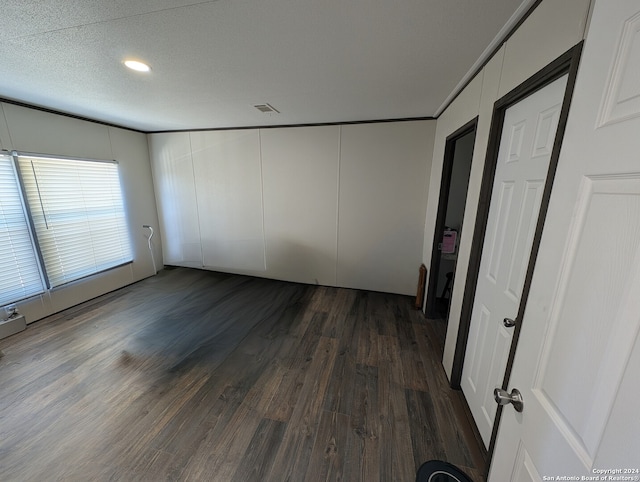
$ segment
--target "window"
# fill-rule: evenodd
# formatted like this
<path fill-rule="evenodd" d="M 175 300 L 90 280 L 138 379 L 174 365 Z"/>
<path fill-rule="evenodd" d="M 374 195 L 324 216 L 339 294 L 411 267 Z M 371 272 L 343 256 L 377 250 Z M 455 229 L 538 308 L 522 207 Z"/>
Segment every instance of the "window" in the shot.
<path fill-rule="evenodd" d="M 0 154 L 0 306 L 20 300 L 44 292 L 44 286 L 31 234 L 27 220 L 14 166 L 13 160 L 10 156 Z"/>
<path fill-rule="evenodd" d="M 97 161 L 55 158 L 18 153 L 17 157 L 24 190 L 49 285 L 55 287 L 104 270 L 133 261 L 118 173 L 118 164 L 114 161 Z"/>

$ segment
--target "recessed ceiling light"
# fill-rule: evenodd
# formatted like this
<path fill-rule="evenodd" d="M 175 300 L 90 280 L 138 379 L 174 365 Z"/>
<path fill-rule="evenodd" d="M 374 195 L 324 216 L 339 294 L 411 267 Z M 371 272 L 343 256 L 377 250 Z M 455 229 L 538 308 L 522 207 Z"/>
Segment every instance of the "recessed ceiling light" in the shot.
<path fill-rule="evenodd" d="M 146 64 L 142 62 L 134 60 L 127 60 L 123 63 L 130 69 L 142 72 L 146 72 L 150 71 L 150 67 Z"/>

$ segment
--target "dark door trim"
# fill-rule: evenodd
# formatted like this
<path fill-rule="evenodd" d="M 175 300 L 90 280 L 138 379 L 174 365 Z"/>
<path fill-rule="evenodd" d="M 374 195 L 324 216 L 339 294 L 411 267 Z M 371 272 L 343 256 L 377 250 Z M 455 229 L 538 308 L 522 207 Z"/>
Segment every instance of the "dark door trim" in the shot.
<path fill-rule="evenodd" d="M 470 133 L 475 133 L 477 129 L 478 117 L 476 117 L 455 131 L 446 138 L 443 166 L 435 228 L 432 249 L 432 253 L 429 274 L 429 280 L 425 308 L 427 318 L 435 318 L 438 316 L 436 308 L 437 286 L 441 256 L 441 251 L 438 249 L 444 232 L 453 165 L 455 153 L 455 144 L 457 140 Z"/>
<path fill-rule="evenodd" d="M 452 388 L 459 389 L 460 385 L 473 305 L 479 272 L 480 263 L 489 211 L 500 141 L 505 113 L 508 108 L 516 103 L 566 74 L 569 74 L 553 148 L 531 252 L 517 317 L 517 321 L 503 385 L 507 385 L 521 327 L 520 323 L 526 303 L 552 187 L 576 78 L 583 42 L 580 42 L 548 65 L 501 98 L 494 105 L 486 157 L 478 205 L 478 210 L 474 230 L 468 270 L 466 279 L 450 384 Z M 497 423 L 493 425 L 495 433 Z"/>
<path fill-rule="evenodd" d="M 512 370 L 513 364 L 522 326 L 522 321 L 529 293 L 534 270 L 536 262 L 554 180 L 564 135 L 566 127 L 584 41 L 581 42 L 568 51 L 547 67 L 550 71 L 546 74 L 549 78 L 542 86 L 568 73 L 568 79 L 551 156 L 551 160 L 543 193 L 539 215 L 524 283 L 522 295 L 517 315 L 515 329 L 502 384 L 503 389 L 507 388 Z M 498 405 L 488 451 L 489 457 L 488 472 L 496 442 L 498 429 L 503 407 Z"/>
<path fill-rule="evenodd" d="M 473 305 L 477 283 L 494 178 L 506 110 L 516 103 L 566 74 L 568 78 L 542 199 L 520 303 L 516 320 L 516 324 L 505 373 L 501 388 L 506 389 L 509 381 L 521 328 L 522 319 L 525 309 L 535 265 L 562 143 L 577 75 L 583 42 L 581 42 L 497 101 L 494 106 L 476 220 L 474 231 L 469 265 L 463 298 L 462 309 L 452 370 L 451 387 L 459 389 L 460 385 Z M 488 452 L 489 462 L 492 458 L 502 411 L 500 405 L 497 410 Z"/>
<path fill-rule="evenodd" d="M 517 316 L 515 329 L 502 386 L 503 390 L 507 388 L 521 330 L 522 319 L 526 305 L 545 220 L 563 138 L 567 122 L 571 100 L 576 80 L 583 43 L 582 41 L 497 101 L 494 106 L 476 219 L 469 264 L 463 297 L 462 308 L 450 383 L 452 388 L 459 389 L 470 325 L 488 216 L 500 142 L 506 110 L 516 103 L 566 74 L 568 79 L 548 171 L 521 298 Z M 490 462 L 493 455 L 502 408 L 498 406 L 488 452 Z"/>

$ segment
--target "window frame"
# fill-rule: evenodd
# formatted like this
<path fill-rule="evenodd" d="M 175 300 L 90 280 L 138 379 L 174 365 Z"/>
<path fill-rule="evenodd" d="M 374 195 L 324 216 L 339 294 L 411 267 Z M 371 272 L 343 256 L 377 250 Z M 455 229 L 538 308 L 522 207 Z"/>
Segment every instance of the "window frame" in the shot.
<path fill-rule="evenodd" d="M 92 276 L 132 263 L 134 259 L 132 242 L 127 210 L 118 161 L 54 155 L 26 152 L 13 150 L 12 154 L 19 179 L 33 232 L 41 262 L 41 268 L 44 274 L 48 290 L 53 290 Z M 62 276 L 66 279 L 59 281 L 60 276 L 54 276 L 60 272 L 60 268 L 64 269 L 64 263 L 58 263 L 59 267 L 53 265 L 47 266 L 47 258 L 43 250 L 43 243 L 38 234 L 38 224 L 34 218 L 34 211 L 38 204 L 43 211 L 43 221 L 47 224 L 47 214 L 45 214 L 42 194 L 38 185 L 38 175 L 34 169 L 33 174 L 38 194 L 38 203 L 34 203 L 30 200 L 24 173 L 21 166 L 21 160 L 25 161 L 30 160 L 33 169 L 33 161 L 55 162 L 88 163 L 115 165 L 116 186 L 119 194 L 117 205 L 112 203 L 111 207 L 121 207 L 122 217 L 114 217 L 117 225 L 123 228 L 123 236 L 118 238 L 118 243 L 125 246 L 122 259 L 112 264 L 107 262 L 105 267 L 100 267 L 96 265 L 94 270 L 89 269 L 87 264 L 83 269 L 87 272 L 80 275 Z M 87 223 L 93 222 L 90 211 L 84 210 L 78 217 L 84 216 Z M 82 198 L 83 202 L 92 199 L 83 195 Z M 82 189 L 82 183 L 78 182 L 78 187 Z M 96 245 L 92 242 L 90 246 L 94 249 Z M 101 259 L 93 257 L 94 262 Z M 90 232 L 88 237 L 92 237 L 93 232 Z M 58 239 L 54 235 L 54 240 Z"/>
<path fill-rule="evenodd" d="M 48 288 L 47 279 L 43 269 L 43 264 L 39 247 L 35 237 L 35 233 L 26 200 L 15 159 L 11 152 L 0 149 L 0 157 L 7 161 L 13 175 L 12 177 L 15 182 L 16 191 L 25 224 L 26 231 L 29 239 L 29 244 L 33 254 L 32 260 L 28 260 L 29 264 L 33 264 L 30 269 L 33 275 L 34 267 L 37 272 L 37 279 L 40 283 L 37 289 L 29 290 L 24 289 L 24 283 L 20 283 L 23 287 L 23 296 L 16 298 L 10 298 L 8 302 L 4 300 L 0 302 L 0 306 L 9 306 L 23 300 L 38 296 L 45 292 Z M 11 232 L 7 225 L 7 235 L 11 241 Z M 19 266 L 18 260 L 16 257 L 16 265 Z M 15 250 L 11 249 L 15 257 Z M 34 289 L 36 284 L 34 280 Z"/>

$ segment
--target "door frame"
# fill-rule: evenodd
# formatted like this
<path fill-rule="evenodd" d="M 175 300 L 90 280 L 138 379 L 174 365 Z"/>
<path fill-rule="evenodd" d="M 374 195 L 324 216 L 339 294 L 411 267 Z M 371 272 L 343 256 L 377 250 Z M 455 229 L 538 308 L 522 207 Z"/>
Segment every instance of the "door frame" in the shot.
<path fill-rule="evenodd" d="M 472 310 L 475 296 L 495 174 L 505 115 L 508 108 L 566 74 L 568 77 L 542 198 L 517 316 L 515 328 L 507 362 L 502 388 L 506 389 L 510 376 L 521 329 L 521 322 L 525 309 L 543 229 L 565 129 L 584 41 L 583 40 L 494 103 L 491 125 L 474 230 L 468 271 L 466 279 L 450 384 L 452 388 L 460 389 L 461 378 L 470 326 Z M 489 462 L 493 455 L 502 408 L 500 405 L 496 413 L 488 453 Z"/>
<path fill-rule="evenodd" d="M 432 252 L 429 273 L 428 288 L 426 298 L 425 311 L 427 318 L 434 318 L 437 316 L 436 307 L 437 289 L 441 252 L 439 245 L 442 241 L 442 235 L 444 231 L 453 166 L 455 154 L 455 145 L 458 140 L 467 134 L 474 133 L 474 149 L 475 147 L 475 136 L 477 132 L 478 115 L 476 117 L 455 131 L 446 138 L 443 164 L 437 213 L 432 248 Z"/>

